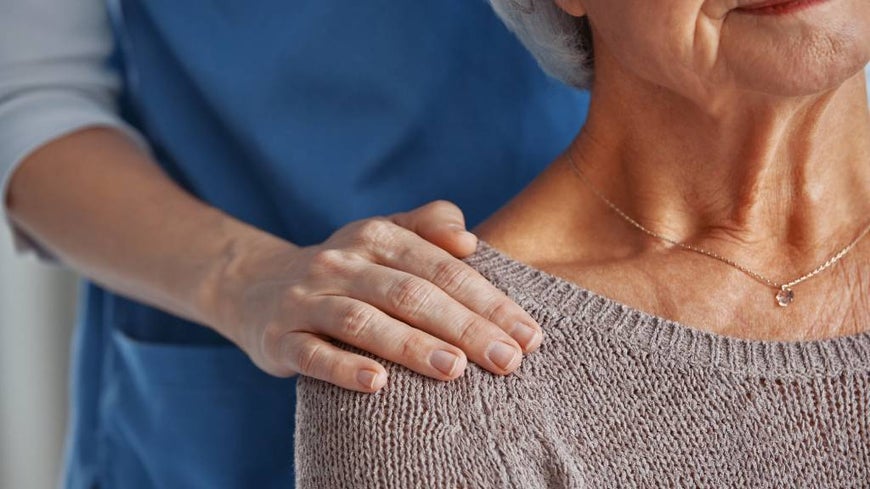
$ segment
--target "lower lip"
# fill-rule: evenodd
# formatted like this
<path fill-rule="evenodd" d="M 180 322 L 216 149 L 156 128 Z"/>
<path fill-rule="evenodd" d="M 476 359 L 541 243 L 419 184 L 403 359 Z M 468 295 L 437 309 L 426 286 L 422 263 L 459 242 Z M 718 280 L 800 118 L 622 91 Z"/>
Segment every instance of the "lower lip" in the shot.
<path fill-rule="evenodd" d="M 736 9 L 739 12 L 752 15 L 764 15 L 768 16 L 777 15 L 784 15 L 803 10 L 828 0 L 792 0 L 776 4 L 759 7 L 740 8 Z"/>

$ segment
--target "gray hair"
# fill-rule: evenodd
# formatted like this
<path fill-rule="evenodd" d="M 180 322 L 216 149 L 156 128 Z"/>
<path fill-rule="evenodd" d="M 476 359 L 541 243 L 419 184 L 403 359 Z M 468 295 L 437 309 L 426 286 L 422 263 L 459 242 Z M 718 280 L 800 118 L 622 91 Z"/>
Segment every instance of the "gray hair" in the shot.
<path fill-rule="evenodd" d="M 523 44 L 534 55 L 543 71 L 569 85 L 580 88 L 589 88 L 592 82 L 594 63 L 591 30 L 586 17 L 577 18 L 568 14 L 555 4 L 554 0 L 489 0 L 494 10 L 511 31 L 515 33 Z"/>

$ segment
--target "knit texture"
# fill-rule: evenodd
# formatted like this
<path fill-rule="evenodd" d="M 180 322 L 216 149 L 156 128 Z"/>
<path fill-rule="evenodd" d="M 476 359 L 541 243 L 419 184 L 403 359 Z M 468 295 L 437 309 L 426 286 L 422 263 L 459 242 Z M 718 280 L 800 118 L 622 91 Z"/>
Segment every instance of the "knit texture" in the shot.
<path fill-rule="evenodd" d="M 300 489 L 365 488 L 593 488 L 635 487 L 870 488 L 870 333 L 813 342 L 767 342 L 736 339 L 703 332 L 641 312 L 516 261 L 482 242 L 477 252 L 466 260 L 531 314 L 545 330 L 545 340 L 538 351 L 526 357 L 517 374 L 501 378 L 470 364 L 462 378 L 449 383 L 430 380 L 394 364 L 388 364 L 389 384 L 373 395 L 350 392 L 310 378 L 299 379 L 296 436 L 297 485 Z"/>

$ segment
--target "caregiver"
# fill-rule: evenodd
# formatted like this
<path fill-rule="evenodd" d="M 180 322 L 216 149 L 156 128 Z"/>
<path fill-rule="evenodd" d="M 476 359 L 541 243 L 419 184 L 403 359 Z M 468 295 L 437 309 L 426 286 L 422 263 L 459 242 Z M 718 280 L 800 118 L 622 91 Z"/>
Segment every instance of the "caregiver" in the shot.
<path fill-rule="evenodd" d="M 293 380 L 279 379 L 299 373 L 368 393 L 385 385 L 387 373 L 378 361 L 338 349 L 330 340 L 335 338 L 439 380 L 460 377 L 468 360 L 496 374 L 509 374 L 541 340 L 540 327 L 518 306 L 456 258 L 473 252 L 477 240 L 464 226 L 477 223 L 528 182 L 571 139 L 583 117 L 583 95 L 550 82 L 482 2 L 462 0 L 336 2 L 332 1 L 113 1 L 3 0 L 0 6 L 0 173 L 6 210 L 21 245 L 47 254 L 87 276 L 75 348 L 73 404 L 64 488 L 167 488 L 287 487 L 292 484 Z"/>

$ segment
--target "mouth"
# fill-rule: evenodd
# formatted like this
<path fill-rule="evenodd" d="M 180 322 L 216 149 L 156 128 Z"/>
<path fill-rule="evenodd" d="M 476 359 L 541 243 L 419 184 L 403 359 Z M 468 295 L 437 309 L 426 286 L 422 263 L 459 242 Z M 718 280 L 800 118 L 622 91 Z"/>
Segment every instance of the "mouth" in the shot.
<path fill-rule="evenodd" d="M 803 10 L 827 1 L 829 0 L 767 0 L 736 8 L 736 12 L 752 15 L 783 15 Z"/>

